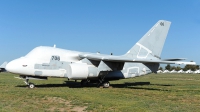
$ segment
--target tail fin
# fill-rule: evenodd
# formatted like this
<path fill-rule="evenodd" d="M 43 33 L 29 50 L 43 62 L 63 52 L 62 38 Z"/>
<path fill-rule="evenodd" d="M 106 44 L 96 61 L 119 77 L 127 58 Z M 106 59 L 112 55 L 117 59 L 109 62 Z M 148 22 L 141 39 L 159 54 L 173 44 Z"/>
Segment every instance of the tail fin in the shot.
<path fill-rule="evenodd" d="M 7 64 L 7 62 L 4 62 L 0 67 L 1 68 L 5 68 Z"/>
<path fill-rule="evenodd" d="M 159 20 L 143 37 L 124 55 L 127 56 L 131 58 L 150 58 L 155 57 L 160 59 L 160 56 L 166 39 L 171 22 L 163 20 Z"/>
<path fill-rule="evenodd" d="M 0 73 L 3 72 L 7 71 L 5 70 L 7 63 L 8 62 L 4 62 L 0 67 Z"/>

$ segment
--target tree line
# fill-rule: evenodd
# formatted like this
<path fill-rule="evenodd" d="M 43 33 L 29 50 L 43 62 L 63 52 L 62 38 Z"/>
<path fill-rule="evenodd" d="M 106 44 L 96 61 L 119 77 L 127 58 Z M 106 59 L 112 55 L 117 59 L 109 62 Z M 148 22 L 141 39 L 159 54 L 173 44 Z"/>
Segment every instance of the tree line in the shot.
<path fill-rule="evenodd" d="M 190 70 L 195 71 L 200 69 L 199 65 L 187 65 L 183 68 L 182 68 L 179 66 L 172 66 L 169 64 L 168 63 L 165 67 L 165 70 L 169 70 L 170 71 L 174 70 L 178 71 L 182 69 L 184 71 Z M 161 67 L 158 69 L 163 71 L 164 69 Z"/>

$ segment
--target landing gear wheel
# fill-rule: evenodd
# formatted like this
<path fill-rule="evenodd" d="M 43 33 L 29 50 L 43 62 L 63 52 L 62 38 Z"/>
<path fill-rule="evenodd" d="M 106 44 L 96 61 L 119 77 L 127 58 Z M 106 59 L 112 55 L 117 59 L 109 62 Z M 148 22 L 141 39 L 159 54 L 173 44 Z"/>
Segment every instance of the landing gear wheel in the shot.
<path fill-rule="evenodd" d="M 105 81 L 107 82 L 103 82 L 103 86 L 104 88 L 108 88 L 110 85 L 109 81 Z"/>
<path fill-rule="evenodd" d="M 29 83 L 28 87 L 32 89 L 36 86 L 32 83 Z"/>

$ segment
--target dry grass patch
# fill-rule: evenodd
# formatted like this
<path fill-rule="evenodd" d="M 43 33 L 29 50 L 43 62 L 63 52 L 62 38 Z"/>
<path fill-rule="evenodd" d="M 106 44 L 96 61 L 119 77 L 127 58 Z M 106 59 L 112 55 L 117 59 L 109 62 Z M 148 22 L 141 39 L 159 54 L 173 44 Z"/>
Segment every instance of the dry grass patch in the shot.
<path fill-rule="evenodd" d="M 84 110 L 88 107 L 84 106 L 81 106 L 73 105 L 70 103 L 72 102 L 61 98 L 55 97 L 44 97 L 46 98 L 42 98 L 40 101 L 40 103 L 49 103 L 51 105 L 49 109 L 46 109 L 46 111 L 58 111 L 63 112 L 68 111 L 66 112 L 71 111 L 69 112 L 73 111 L 77 112 L 81 112 L 86 111 Z M 58 107 L 53 105 L 54 104 L 56 103 L 56 105 L 62 105 L 62 107 Z"/>

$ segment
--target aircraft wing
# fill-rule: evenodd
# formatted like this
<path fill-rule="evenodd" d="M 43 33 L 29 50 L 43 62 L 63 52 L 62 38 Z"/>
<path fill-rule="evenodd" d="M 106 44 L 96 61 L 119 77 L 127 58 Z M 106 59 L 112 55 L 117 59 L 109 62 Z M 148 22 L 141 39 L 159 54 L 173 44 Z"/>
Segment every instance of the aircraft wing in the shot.
<path fill-rule="evenodd" d="M 161 60 L 157 59 L 151 60 L 153 59 L 132 59 L 125 56 L 115 56 L 111 55 L 95 54 L 89 53 L 87 54 L 79 54 L 79 57 L 83 59 L 84 58 L 86 58 L 90 60 L 102 61 L 113 62 L 126 62 L 141 63 L 154 63 L 169 64 L 183 64 L 196 65 L 196 63 L 195 62 L 191 62 L 175 61 L 178 60 L 183 60 L 183 58 L 175 59 L 168 59 L 171 61 L 165 60 Z"/>

